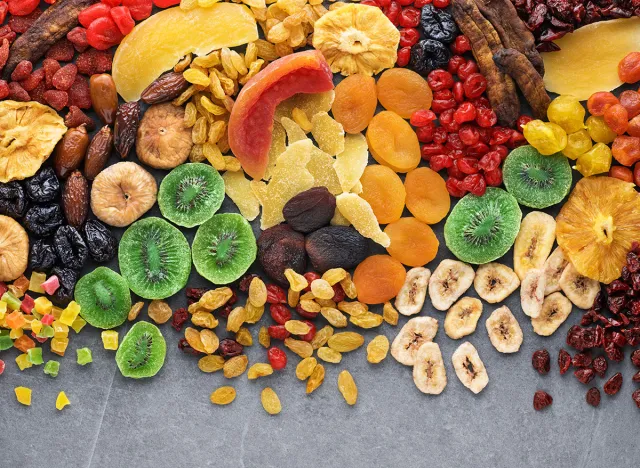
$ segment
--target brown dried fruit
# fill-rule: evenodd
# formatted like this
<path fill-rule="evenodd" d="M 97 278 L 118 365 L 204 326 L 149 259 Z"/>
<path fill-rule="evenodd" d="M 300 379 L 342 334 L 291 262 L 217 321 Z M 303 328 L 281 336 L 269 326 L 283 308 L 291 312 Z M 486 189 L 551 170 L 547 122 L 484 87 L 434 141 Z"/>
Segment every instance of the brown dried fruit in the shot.
<path fill-rule="evenodd" d="M 102 122 L 107 125 L 113 124 L 116 116 L 116 112 L 118 108 L 118 97 L 114 80 L 110 74 L 102 73 L 104 74 L 95 74 L 90 77 L 89 84 L 92 107 Z"/>
<path fill-rule="evenodd" d="M 219 405 L 226 405 L 231 403 L 235 400 L 236 392 L 234 388 L 229 386 L 220 387 L 213 392 L 210 397 L 210 401 L 214 404 Z"/>
<path fill-rule="evenodd" d="M 286 269 L 292 269 L 299 272 L 304 272 L 306 268 L 306 263 L 305 240 L 303 235 L 293 230 L 287 224 L 281 224 L 263 231 L 257 241 L 258 249 L 258 259 L 263 268 L 268 276 L 282 286 L 288 286 L 288 281 L 284 273 Z"/>
<path fill-rule="evenodd" d="M 268 387 L 262 391 L 261 396 L 261 402 L 265 411 L 271 415 L 275 415 L 280 413 L 282 408 L 280 401 L 277 395 L 274 390 Z"/>
<path fill-rule="evenodd" d="M 89 145 L 87 150 L 84 168 L 84 173 L 88 180 L 93 180 L 104 168 L 113 148 L 113 135 L 110 127 L 105 125 L 94 136 Z"/>
<path fill-rule="evenodd" d="M 66 178 L 70 173 L 78 168 L 84 159 L 89 143 L 89 137 L 84 124 L 78 127 L 70 129 L 66 132 L 62 139 L 57 145 L 54 151 L 54 155 L 53 166 L 56 173 L 60 178 Z"/>
<path fill-rule="evenodd" d="M 144 302 L 136 302 L 131 308 L 127 318 L 130 322 L 136 319 L 144 306 Z"/>
<path fill-rule="evenodd" d="M 147 87 L 141 94 L 141 100 L 147 104 L 153 105 L 170 101 L 177 97 L 191 85 L 185 80 L 182 73 L 168 72 L 158 78 Z"/>
<path fill-rule="evenodd" d="M 306 234 L 317 230 L 329 224 L 335 212 L 336 204 L 335 196 L 331 194 L 326 187 L 315 187 L 302 192 L 290 199 L 283 207 L 283 215 L 287 223 L 296 231 Z"/>
<path fill-rule="evenodd" d="M 248 363 L 248 357 L 245 355 L 241 355 L 233 357 L 227 361 L 225 363 L 223 367 L 223 373 L 226 378 L 234 378 L 239 376 L 243 374 L 247 367 Z"/>
<path fill-rule="evenodd" d="M 358 394 L 358 390 L 355 382 L 351 374 L 346 369 L 340 372 L 338 379 L 338 388 L 348 405 L 355 405 L 357 401 Z"/>
<path fill-rule="evenodd" d="M 325 375 L 325 370 L 323 364 L 317 364 L 314 368 L 307 382 L 306 391 L 307 395 L 311 393 L 315 390 L 323 383 Z"/>
<path fill-rule="evenodd" d="M 161 169 L 172 169 L 183 163 L 188 159 L 192 146 L 191 129 L 185 128 L 183 124 L 185 110 L 170 103 L 163 103 L 149 107 L 142 118 L 137 132 L 136 149 L 138 158 L 144 163 L 154 168 Z"/>
<path fill-rule="evenodd" d="M 66 181 L 64 187 L 62 194 L 62 205 L 64 213 L 68 223 L 72 226 L 78 229 L 83 225 L 88 215 L 89 207 L 89 189 L 87 180 L 79 170 L 74 170 Z"/>
<path fill-rule="evenodd" d="M 140 109 L 140 105 L 138 101 L 134 101 L 122 104 L 118 107 L 114 129 L 114 140 L 116 149 L 123 159 L 127 157 L 134 145 L 139 124 Z"/>
<path fill-rule="evenodd" d="M 330 269 L 337 268 L 349 269 L 354 268 L 364 260 L 368 254 L 368 241 L 352 227 L 336 226 L 326 226 L 308 235 L 305 242 L 305 248 L 313 266 L 313 268 L 319 272 L 324 272 Z"/>

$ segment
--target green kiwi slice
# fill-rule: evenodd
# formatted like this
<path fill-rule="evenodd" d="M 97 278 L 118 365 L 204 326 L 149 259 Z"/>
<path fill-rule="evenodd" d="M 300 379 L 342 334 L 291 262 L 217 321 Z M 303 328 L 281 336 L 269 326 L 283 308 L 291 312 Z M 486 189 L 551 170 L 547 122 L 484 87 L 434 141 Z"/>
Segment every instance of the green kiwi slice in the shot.
<path fill-rule="evenodd" d="M 161 182 L 158 194 L 158 203 L 162 215 L 170 221 L 180 226 L 193 227 L 201 224 L 207 220 L 220 208 L 225 195 L 224 182 L 216 169 L 209 165 L 200 163 L 190 163 L 181 165 L 172 170 Z"/>
<path fill-rule="evenodd" d="M 522 205 L 538 209 L 545 208 L 559 203 L 566 197 L 570 190 L 572 182 L 572 173 L 570 165 L 566 157 L 560 153 L 549 156 L 542 155 L 532 146 L 526 145 L 515 149 L 508 155 L 503 165 L 503 175 L 505 187 L 515 198 Z"/>
<path fill-rule="evenodd" d="M 461 261 L 474 264 L 484 264 L 495 260 L 503 256 L 514 243 L 519 230 L 522 214 L 517 201 L 512 195 L 501 189 L 491 187 L 486 189 L 485 195 L 479 197 L 472 194 L 465 195 L 455 206 L 451 212 L 445 224 L 444 231 L 445 242 L 450 251 Z"/>
<path fill-rule="evenodd" d="M 92 272 L 84 276 L 77 282 L 74 295 L 75 301 L 81 306 L 80 314 L 87 323 L 97 328 L 110 329 L 118 326 L 125 322 L 131 306 L 131 297 L 128 285 L 124 278 L 109 268 L 99 267 Z"/>
<path fill-rule="evenodd" d="M 190 252 L 189 245 L 185 237 L 180 231 L 165 220 L 155 217 L 149 217 L 138 221 L 131 225 L 124 233 L 119 244 L 118 254 L 120 269 L 131 290 L 140 297 L 147 299 L 161 299 L 172 296 L 185 286 L 188 280 L 191 269 Z"/>
<path fill-rule="evenodd" d="M 215 284 L 227 284 L 234 281 L 242 276 L 256 259 L 257 251 L 256 240 L 250 225 L 241 215 L 232 213 L 216 214 L 198 228 L 192 246 L 193 262 L 199 274 Z"/>
<path fill-rule="evenodd" d="M 143 378 L 147 378 L 156 375 L 163 366 L 166 354 L 166 341 L 157 326 L 145 321 L 139 321 L 133 325 L 123 339 L 116 353 L 116 362 L 120 371 L 123 376 L 136 379 Z"/>

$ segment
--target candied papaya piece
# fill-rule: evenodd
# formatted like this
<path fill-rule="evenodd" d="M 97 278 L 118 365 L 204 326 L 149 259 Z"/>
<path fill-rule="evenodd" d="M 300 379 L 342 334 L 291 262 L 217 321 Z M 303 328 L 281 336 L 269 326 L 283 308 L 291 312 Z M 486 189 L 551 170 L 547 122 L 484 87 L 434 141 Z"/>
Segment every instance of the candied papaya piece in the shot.
<path fill-rule="evenodd" d="M 381 230 L 371 206 L 362 198 L 358 195 L 353 193 L 343 193 L 336 197 L 337 210 L 346 218 L 361 235 L 371 239 L 384 247 L 388 247 L 390 242 L 388 236 Z"/>
<path fill-rule="evenodd" d="M 389 167 L 397 172 L 404 173 L 416 168 L 421 160 L 420 147 L 417 137 L 411 126 L 396 113 L 389 111 L 384 111 L 377 114 L 371 121 L 367 130 L 366 136 L 370 152 L 378 163 Z"/>
<path fill-rule="evenodd" d="M 336 195 L 342 192 L 341 186 L 338 176 L 334 167 L 335 159 L 328 154 L 314 146 L 311 148 L 310 159 L 306 167 L 314 178 L 314 182 L 313 187 L 326 187 L 332 195 Z"/>
<path fill-rule="evenodd" d="M 273 119 L 276 107 L 281 102 L 298 93 L 315 93 L 333 90 L 333 76 L 326 61 L 320 52 L 313 50 L 288 55 L 272 62 L 248 82 L 239 93 L 234 105 L 229 119 L 228 134 L 230 148 L 248 175 L 256 179 L 262 179 L 269 163 L 269 151 L 274 123 Z"/>
<path fill-rule="evenodd" d="M 405 204 L 405 188 L 399 176 L 391 169 L 385 166 L 379 165 L 371 165 L 366 167 L 360 181 L 363 188 L 360 196 L 369 203 L 376 217 L 377 221 L 381 224 L 387 224 L 398 220 L 402 215 Z"/>
<path fill-rule="evenodd" d="M 352 279 L 355 285 L 358 296 L 358 301 L 367 304 L 379 304 L 389 301 L 395 297 L 403 286 L 406 275 L 405 269 L 401 262 L 388 255 L 374 255 L 367 258 L 357 266 Z"/>
<path fill-rule="evenodd" d="M 345 133 L 342 125 L 335 120 L 324 111 L 313 116 L 312 121 L 312 128 L 311 133 L 318 144 L 320 149 L 331 156 L 334 156 L 344 151 L 345 143 Z"/>
<path fill-rule="evenodd" d="M 436 224 L 446 217 L 450 209 L 450 196 L 443 178 L 436 172 L 429 168 L 421 167 L 409 172 L 406 176 L 404 186 L 406 193 L 406 206 L 413 216 L 424 223 L 431 224 Z"/>
<path fill-rule="evenodd" d="M 368 147 L 366 139 L 361 133 L 356 134 L 349 134 L 345 136 L 345 145 L 344 150 L 336 156 L 334 167 L 338 177 L 343 192 L 353 191 L 354 186 L 358 184 L 361 177 L 368 163 Z"/>
<path fill-rule="evenodd" d="M 407 266 L 414 267 L 424 266 L 435 258 L 438 252 L 439 242 L 432 229 L 426 224 L 412 217 L 406 217 L 389 224 L 384 231 L 389 237 L 391 242 L 389 247 L 387 247 L 387 252 L 395 259 Z"/>
<path fill-rule="evenodd" d="M 377 97 L 383 107 L 388 110 L 393 112 L 408 120 L 414 112 L 420 110 L 426 110 L 430 109 L 433 97 L 431 89 L 426 81 L 422 76 L 415 72 L 405 68 L 395 68 L 384 71 L 378 80 L 377 85 Z"/>
<path fill-rule="evenodd" d="M 343 125 L 345 132 L 352 134 L 358 133 L 362 131 L 366 128 L 373 117 L 378 103 L 376 85 L 374 78 L 363 74 L 355 74 L 347 77 L 338 84 L 335 89 L 335 99 L 331 109 L 334 119 Z"/>

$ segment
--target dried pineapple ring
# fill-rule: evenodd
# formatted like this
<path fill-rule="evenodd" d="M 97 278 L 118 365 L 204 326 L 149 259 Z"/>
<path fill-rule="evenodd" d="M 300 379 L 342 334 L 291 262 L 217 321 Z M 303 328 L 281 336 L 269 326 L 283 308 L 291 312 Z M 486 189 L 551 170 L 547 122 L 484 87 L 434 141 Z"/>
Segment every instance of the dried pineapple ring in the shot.
<path fill-rule="evenodd" d="M 18 102 L 10 100 L 0 102 L 0 182 L 4 183 L 33 176 L 52 152 L 56 144 L 62 137 L 67 129 L 62 118 L 51 108 L 36 102 Z"/>
<path fill-rule="evenodd" d="M 395 64 L 400 36 L 399 32 L 387 17 L 376 7 L 358 4 L 351 4 L 329 12 L 316 21 L 314 26 L 313 45 L 316 49 L 322 52 L 334 73 L 340 73 L 346 76 L 357 73 L 369 75 L 375 74 L 386 68 L 392 68 Z"/>

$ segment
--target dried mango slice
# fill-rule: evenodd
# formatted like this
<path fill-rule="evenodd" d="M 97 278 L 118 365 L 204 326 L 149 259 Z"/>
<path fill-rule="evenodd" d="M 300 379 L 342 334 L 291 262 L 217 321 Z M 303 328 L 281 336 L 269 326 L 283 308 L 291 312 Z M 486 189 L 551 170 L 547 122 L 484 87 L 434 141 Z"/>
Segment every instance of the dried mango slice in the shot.
<path fill-rule="evenodd" d="M 312 121 L 313 128 L 311 132 L 319 147 L 323 151 L 327 153 L 332 157 L 344 151 L 345 143 L 345 133 L 342 125 L 336 121 L 325 112 L 321 112 L 313 116 Z"/>
<path fill-rule="evenodd" d="M 250 181 L 245 178 L 244 172 L 240 170 L 236 172 L 227 171 L 222 175 L 225 186 L 225 193 L 235 203 L 243 217 L 249 221 L 253 220 L 259 215 L 260 209 L 260 204 L 251 187 Z"/>
<path fill-rule="evenodd" d="M 4 183 L 33 176 L 52 152 L 56 144 L 62 137 L 67 129 L 62 118 L 51 108 L 36 102 L 19 102 L 10 100 L 0 101 L 0 182 Z"/>
<path fill-rule="evenodd" d="M 314 146 L 311 152 L 311 158 L 306 167 L 313 176 L 315 180 L 313 187 L 326 187 L 332 195 L 336 195 L 342 193 L 341 185 L 333 165 L 334 165 L 335 161 L 333 157 Z"/>
<path fill-rule="evenodd" d="M 287 136 L 284 127 L 278 122 L 274 122 L 274 125 L 272 133 L 272 139 L 269 154 L 269 162 L 264 176 L 264 180 L 269 180 L 271 177 L 271 173 L 276 164 L 278 158 L 286 149 L 286 140 Z"/>
<path fill-rule="evenodd" d="M 337 155 L 334 167 L 338 176 L 343 192 L 350 192 L 359 181 L 367 165 L 369 156 L 366 138 L 361 133 L 356 134 L 346 134 L 344 150 Z"/>
<path fill-rule="evenodd" d="M 386 248 L 390 245 L 390 237 L 381 230 L 371 206 L 363 199 L 357 195 L 352 193 L 344 193 L 336 196 L 337 207 L 341 214 L 348 220 L 349 220 L 356 230 L 365 237 L 369 238 Z"/>
<path fill-rule="evenodd" d="M 288 146 L 298 141 L 309 139 L 304 131 L 296 122 L 286 116 L 281 119 L 281 123 L 284 128 L 286 132 Z"/>

